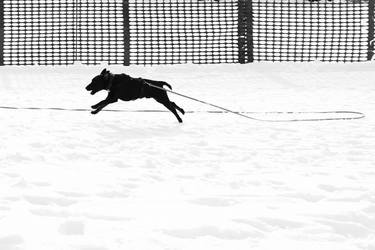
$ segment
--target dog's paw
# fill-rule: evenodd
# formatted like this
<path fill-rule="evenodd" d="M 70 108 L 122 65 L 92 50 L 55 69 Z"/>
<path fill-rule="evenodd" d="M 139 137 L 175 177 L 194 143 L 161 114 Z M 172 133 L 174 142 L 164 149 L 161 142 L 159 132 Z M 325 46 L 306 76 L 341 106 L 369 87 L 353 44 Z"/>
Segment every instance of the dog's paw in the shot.
<path fill-rule="evenodd" d="M 181 112 L 184 116 L 185 114 L 185 113 L 184 109 L 181 109 Z"/>
<path fill-rule="evenodd" d="M 92 105 L 91 107 L 92 109 L 96 109 L 98 107 L 96 105 Z"/>
<path fill-rule="evenodd" d="M 92 111 L 91 110 L 91 114 L 95 115 L 96 114 L 99 112 L 96 110 Z"/>

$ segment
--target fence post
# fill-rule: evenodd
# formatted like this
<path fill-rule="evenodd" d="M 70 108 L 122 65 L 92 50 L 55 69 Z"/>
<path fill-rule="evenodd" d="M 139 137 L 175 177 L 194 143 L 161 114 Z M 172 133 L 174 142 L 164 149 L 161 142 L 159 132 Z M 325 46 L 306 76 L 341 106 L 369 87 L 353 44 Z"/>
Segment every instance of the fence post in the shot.
<path fill-rule="evenodd" d="M 129 64 L 130 66 L 130 33 L 129 14 L 129 0 L 123 0 L 123 22 L 124 42 L 124 65 L 128 66 Z"/>
<path fill-rule="evenodd" d="M 0 65 L 4 65 L 4 4 L 3 0 L 0 0 Z"/>
<path fill-rule="evenodd" d="M 239 53 L 238 60 L 240 64 L 252 62 L 254 61 L 253 56 L 253 39 L 252 34 L 253 28 L 252 23 L 253 21 L 252 0 L 238 0 L 238 45 Z"/>
<path fill-rule="evenodd" d="M 371 60 L 374 54 L 374 42 L 375 44 L 374 37 L 374 2 L 375 0 L 369 0 L 368 3 L 369 4 L 368 9 L 369 13 L 368 14 L 368 54 L 367 59 L 370 60 Z"/>
<path fill-rule="evenodd" d="M 248 0 L 246 1 L 247 5 L 246 8 L 248 12 L 247 13 L 248 16 L 247 21 L 247 37 L 248 55 L 248 62 L 252 62 L 254 61 L 253 54 L 253 11 L 252 0 Z"/>

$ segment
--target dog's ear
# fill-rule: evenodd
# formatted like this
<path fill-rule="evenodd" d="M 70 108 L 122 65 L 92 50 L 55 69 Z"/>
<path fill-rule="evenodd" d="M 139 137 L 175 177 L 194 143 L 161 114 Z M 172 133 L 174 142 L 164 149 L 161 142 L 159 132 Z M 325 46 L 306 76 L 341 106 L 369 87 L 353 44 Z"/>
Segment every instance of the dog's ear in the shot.
<path fill-rule="evenodd" d="M 106 67 L 101 73 L 101 75 L 106 75 L 104 74 L 109 73 L 109 71 L 107 71 Z"/>

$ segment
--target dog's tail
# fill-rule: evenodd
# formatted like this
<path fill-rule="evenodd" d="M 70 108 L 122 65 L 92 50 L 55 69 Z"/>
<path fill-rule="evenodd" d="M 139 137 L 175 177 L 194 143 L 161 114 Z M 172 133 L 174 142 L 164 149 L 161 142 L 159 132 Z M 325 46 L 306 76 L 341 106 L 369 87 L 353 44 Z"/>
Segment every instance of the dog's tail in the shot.
<path fill-rule="evenodd" d="M 164 84 L 165 85 L 171 90 L 172 90 L 172 86 L 166 82 L 162 81 L 157 81 L 146 79 L 142 79 L 143 82 L 151 86 L 153 85 L 159 87 L 159 88 L 163 88 Z"/>
<path fill-rule="evenodd" d="M 162 82 L 163 87 L 165 85 L 170 89 L 172 90 L 172 86 L 169 84 L 165 82 Z"/>

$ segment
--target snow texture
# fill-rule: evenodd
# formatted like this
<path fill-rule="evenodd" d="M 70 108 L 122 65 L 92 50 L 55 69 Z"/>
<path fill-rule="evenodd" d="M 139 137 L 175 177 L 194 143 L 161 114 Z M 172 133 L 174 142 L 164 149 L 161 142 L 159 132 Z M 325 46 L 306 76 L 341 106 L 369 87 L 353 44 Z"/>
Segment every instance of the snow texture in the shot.
<path fill-rule="evenodd" d="M 114 73 L 127 73 L 133 76 L 164 80 L 170 83 L 175 91 L 238 111 L 264 112 L 273 111 L 323 111 L 344 110 L 364 112 L 367 118 L 357 120 L 308 122 L 271 123 L 254 121 L 232 114 L 219 114 L 202 112 L 214 108 L 171 94 L 170 98 L 187 111 L 203 111 L 183 115 L 184 124 L 179 124 L 172 114 L 167 112 L 131 112 L 135 110 L 165 110 L 160 104 L 148 99 L 113 104 L 105 108 L 120 110 L 124 112 L 102 112 L 94 116 L 88 111 L 37 109 L 8 109 L 3 107 L 85 109 L 105 98 L 106 92 L 91 96 L 84 88 L 104 66 L 22 67 L 4 67 L 0 68 L 0 168 L 0 250 L 7 250 L 173 250 L 229 250 L 274 250 L 278 249 L 299 250 L 375 250 L 375 244 L 375 80 L 374 62 L 355 64 L 293 63 L 260 63 L 244 65 L 189 65 L 148 67 L 138 66 L 106 66 Z M 284 118 L 277 115 L 257 113 L 248 115 L 270 119 Z"/>

